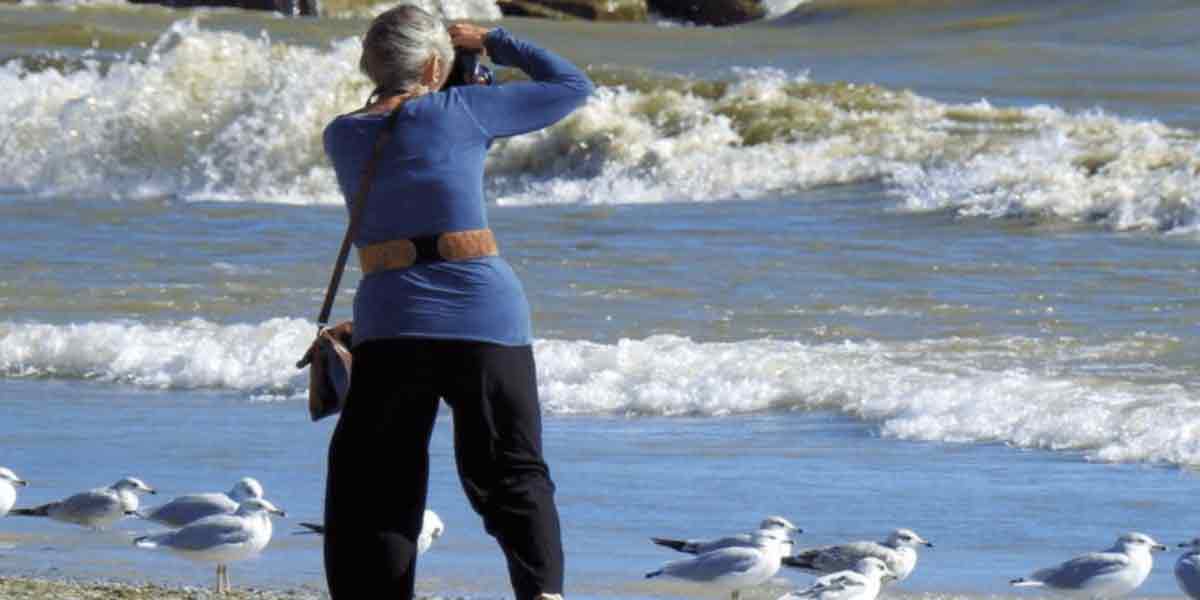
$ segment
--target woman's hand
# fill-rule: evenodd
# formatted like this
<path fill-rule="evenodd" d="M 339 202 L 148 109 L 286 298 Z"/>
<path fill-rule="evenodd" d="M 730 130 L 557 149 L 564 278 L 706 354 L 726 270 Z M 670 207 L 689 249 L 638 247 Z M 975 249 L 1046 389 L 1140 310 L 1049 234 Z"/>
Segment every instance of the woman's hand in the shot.
<path fill-rule="evenodd" d="M 491 30 L 484 27 L 468 23 L 458 23 L 450 26 L 448 30 L 452 43 L 456 48 L 460 48 L 468 50 L 483 50 L 484 39 Z"/>

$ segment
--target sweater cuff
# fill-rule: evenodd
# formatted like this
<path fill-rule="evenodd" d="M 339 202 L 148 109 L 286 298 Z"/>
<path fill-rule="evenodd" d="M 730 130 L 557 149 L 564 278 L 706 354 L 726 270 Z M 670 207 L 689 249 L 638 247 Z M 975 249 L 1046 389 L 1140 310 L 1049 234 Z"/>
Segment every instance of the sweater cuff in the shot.
<path fill-rule="evenodd" d="M 514 39 L 511 33 L 502 27 L 495 27 L 484 37 L 483 44 L 489 58 L 495 63 L 501 65 L 507 65 L 507 50 L 513 46 Z"/>

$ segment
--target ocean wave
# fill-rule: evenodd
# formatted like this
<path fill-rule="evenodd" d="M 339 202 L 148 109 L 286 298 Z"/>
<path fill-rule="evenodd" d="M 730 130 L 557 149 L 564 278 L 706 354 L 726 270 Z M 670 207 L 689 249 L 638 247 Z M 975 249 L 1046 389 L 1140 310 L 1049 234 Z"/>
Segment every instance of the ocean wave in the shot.
<path fill-rule="evenodd" d="M 495 21 L 503 17 L 496 0 L 408 0 L 409 3 L 416 4 L 440 18 L 450 20 Z M 354 18 L 373 17 L 395 6 L 397 2 L 364 2 L 357 0 L 333 0 L 323 3 L 324 16 L 334 18 Z M 83 7 L 103 7 L 128 12 L 151 10 L 160 10 L 160 6 L 153 4 L 139 4 L 131 3 L 126 0 L 19 0 L 21 6 L 41 6 L 50 5 L 71 10 Z M 199 11 L 230 11 L 241 10 L 228 6 L 214 6 L 196 6 Z M 247 14 L 271 15 L 269 12 L 254 11 Z M 790 0 L 771 0 L 775 2 L 787 2 Z M 176 6 L 170 10 L 182 10 Z M 780 8 L 787 6 L 781 3 Z"/>
<path fill-rule="evenodd" d="M 1071 339 L 1002 338 L 921 340 L 901 343 L 851 342 L 817 344 L 763 339 L 732 342 L 699 342 L 676 336 L 663 335 L 608 344 L 574 340 L 539 340 L 535 347 L 544 410 L 557 415 L 693 416 L 710 417 L 777 411 L 831 411 L 876 423 L 881 435 L 910 440 L 1010 444 L 1018 447 L 1080 452 L 1101 461 L 1145 461 L 1200 466 L 1200 402 L 1193 391 L 1174 383 L 1132 383 L 1122 376 L 1102 377 L 1102 365 L 1154 360 L 1175 349 L 1178 339 L 1141 335 L 1092 345 Z M 312 323 L 298 319 L 275 319 L 255 324 L 222 325 L 195 319 L 176 323 L 97 322 L 69 325 L 0 323 L 0 373 L 4 376 L 77 378 L 163 388 L 212 388 L 236 390 L 254 398 L 297 398 L 305 393 L 306 380 L 292 365 L 313 335 Z"/>
<path fill-rule="evenodd" d="M 903 211 L 952 211 L 964 216 L 1089 222 L 1120 230 L 1195 231 L 1200 223 L 1200 137 L 1193 131 L 1096 112 L 1074 113 L 1053 107 L 1005 108 L 986 103 L 946 104 L 908 92 L 871 85 L 813 81 L 808 76 L 767 69 L 739 69 L 720 80 L 702 80 L 597 66 L 590 71 L 601 87 L 581 110 L 547 130 L 497 142 L 487 160 L 487 193 L 500 205 L 607 204 L 726 201 L 780 196 L 829 185 L 871 182 L 887 187 Z M 319 138 L 329 116 L 359 105 L 370 89 L 355 67 L 359 44 L 346 39 L 321 49 L 272 42 L 268 37 L 202 30 L 193 20 L 173 25 L 149 50 L 146 60 L 94 61 L 9 61 L 0 71 L 0 186 L 51 195 L 174 196 L 192 200 L 337 204 L 341 201 Z"/>
<path fill-rule="evenodd" d="M 442 19 L 449 20 L 494 21 L 503 18 L 496 0 L 410 0 L 409 3 L 417 5 Z M 373 17 L 397 5 L 394 1 L 387 1 L 371 3 L 333 1 L 325 4 L 327 15 L 336 18 L 350 18 Z"/>

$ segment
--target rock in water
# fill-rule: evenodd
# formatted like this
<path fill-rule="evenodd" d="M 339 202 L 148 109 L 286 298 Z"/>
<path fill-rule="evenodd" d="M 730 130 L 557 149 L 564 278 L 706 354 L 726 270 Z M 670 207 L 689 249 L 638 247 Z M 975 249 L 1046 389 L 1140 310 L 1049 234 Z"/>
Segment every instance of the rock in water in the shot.
<path fill-rule="evenodd" d="M 766 16 L 767 10 L 763 0 L 649 0 L 650 8 L 668 18 L 684 20 L 698 24 L 720 26 L 734 25 L 760 19 Z"/>
<path fill-rule="evenodd" d="M 635 22 L 645 21 L 648 13 L 646 0 L 499 0 L 498 4 L 504 15 L 538 17 L 556 19 L 582 19 L 596 21 L 612 21 Z"/>

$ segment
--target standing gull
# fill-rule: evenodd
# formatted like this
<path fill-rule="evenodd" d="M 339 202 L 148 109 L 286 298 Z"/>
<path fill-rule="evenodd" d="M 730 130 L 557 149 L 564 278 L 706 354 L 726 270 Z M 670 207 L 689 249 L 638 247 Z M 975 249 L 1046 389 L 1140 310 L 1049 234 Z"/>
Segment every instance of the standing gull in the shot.
<path fill-rule="evenodd" d="M 222 514 L 232 514 L 236 512 L 240 503 L 248 499 L 264 497 L 264 488 L 255 478 L 246 477 L 239 480 L 228 493 L 212 493 L 192 494 L 180 496 L 163 505 L 138 512 L 137 516 L 174 528 L 179 528 L 205 517 Z"/>
<path fill-rule="evenodd" d="M 853 569 L 862 558 L 874 557 L 883 561 L 898 582 L 907 578 L 915 568 L 918 557 L 916 548 L 923 546 L 932 548 L 933 544 L 924 539 L 913 530 L 901 528 L 893 531 L 886 540 L 879 542 L 864 541 L 807 549 L 782 560 L 785 566 L 802 569 L 811 572 L 828 574 L 840 571 Z"/>
<path fill-rule="evenodd" d="M 1188 549 L 1176 562 L 1174 573 L 1180 589 L 1193 600 L 1200 600 L 1200 538 L 1195 538 L 1189 542 L 1181 543 L 1179 547 Z"/>
<path fill-rule="evenodd" d="M 1121 536 L 1111 548 L 1105 551 L 1083 555 L 1056 566 L 1039 570 L 1028 577 L 1011 580 L 1011 584 L 1018 587 L 1044 587 L 1069 595 L 1098 599 L 1120 598 L 1130 593 L 1144 582 L 1152 567 L 1152 550 L 1167 550 L 1164 546 L 1143 533 L 1131 532 Z"/>
<path fill-rule="evenodd" d="M 669 562 L 659 569 L 647 574 L 646 579 L 664 575 L 698 583 L 707 584 L 730 591 L 733 600 L 737 600 L 740 591 L 766 582 L 779 571 L 781 559 L 790 548 L 792 543 L 788 536 L 778 531 L 762 531 L 752 535 L 752 547 L 726 547 L 685 559 Z"/>
<path fill-rule="evenodd" d="M 108 487 L 95 489 L 73 495 L 63 500 L 46 504 L 30 509 L 16 509 L 10 514 L 25 516 L 48 517 L 52 520 L 79 525 L 95 529 L 104 529 L 128 514 L 136 512 L 139 505 L 138 494 L 143 493 L 157 493 L 138 478 L 126 477 Z"/>
<path fill-rule="evenodd" d="M 173 532 L 140 537 L 133 541 L 136 546 L 146 548 L 167 548 L 188 559 L 217 564 L 217 576 L 216 593 L 221 594 L 230 591 L 231 586 L 227 569 L 227 563 L 245 559 L 260 553 L 269 543 L 273 531 L 270 514 L 285 516 L 284 512 L 265 499 L 252 498 L 243 502 L 233 515 L 220 514 L 203 518 Z"/>
<path fill-rule="evenodd" d="M 0 517 L 6 516 L 15 504 L 17 496 L 16 486 L 26 486 L 27 482 L 21 479 L 11 470 L 4 467 L 0 467 Z"/>
<path fill-rule="evenodd" d="M 436 513 L 428 509 L 424 511 L 422 527 L 418 537 L 417 546 L 418 555 L 424 554 L 432 545 L 434 541 L 442 536 L 445 531 L 445 525 Z M 308 531 L 298 533 L 310 533 L 325 534 L 325 526 L 321 524 L 302 522 L 299 524 L 308 530 Z"/>
<path fill-rule="evenodd" d="M 854 569 L 837 572 L 817 578 L 810 587 L 782 596 L 778 600 L 874 600 L 879 594 L 883 580 L 894 576 L 883 561 L 874 557 L 860 559 Z"/>
<path fill-rule="evenodd" d="M 683 540 L 651 537 L 651 541 L 656 544 L 689 554 L 702 554 L 729 547 L 750 547 L 754 546 L 753 537 L 756 533 L 772 531 L 779 531 L 788 536 L 793 532 L 798 534 L 803 532 L 797 527 L 784 517 L 778 516 L 768 516 L 760 523 L 758 532 L 738 534 L 710 540 Z"/>

